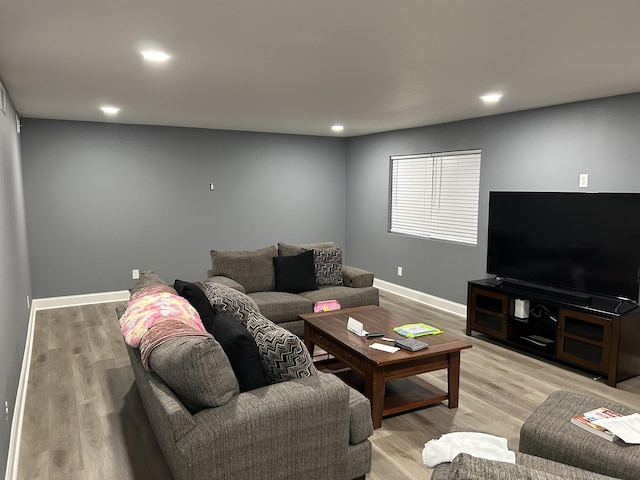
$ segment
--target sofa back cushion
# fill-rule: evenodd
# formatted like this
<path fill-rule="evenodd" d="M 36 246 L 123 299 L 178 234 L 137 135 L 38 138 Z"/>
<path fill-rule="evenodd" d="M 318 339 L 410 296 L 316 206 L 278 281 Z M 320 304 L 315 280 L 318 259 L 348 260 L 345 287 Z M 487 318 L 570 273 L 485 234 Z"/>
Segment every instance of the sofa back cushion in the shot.
<path fill-rule="evenodd" d="M 195 413 L 205 408 L 220 406 L 228 402 L 233 396 L 239 392 L 239 386 L 229 361 L 221 346 L 213 337 L 180 337 L 165 342 L 154 348 L 149 357 L 149 364 L 151 368 L 171 389 L 191 412 Z"/>
<path fill-rule="evenodd" d="M 325 242 L 310 244 L 291 244 L 283 242 L 278 242 L 278 256 L 290 256 L 299 254 L 306 250 L 320 249 L 325 248 L 335 247 L 335 242 Z"/>
<path fill-rule="evenodd" d="M 275 272 L 272 258 L 277 256 L 277 251 L 275 246 L 270 246 L 258 250 L 226 251 L 211 250 L 212 270 L 211 269 L 212 276 L 225 276 L 234 280 L 243 286 L 246 293 L 275 290 Z"/>

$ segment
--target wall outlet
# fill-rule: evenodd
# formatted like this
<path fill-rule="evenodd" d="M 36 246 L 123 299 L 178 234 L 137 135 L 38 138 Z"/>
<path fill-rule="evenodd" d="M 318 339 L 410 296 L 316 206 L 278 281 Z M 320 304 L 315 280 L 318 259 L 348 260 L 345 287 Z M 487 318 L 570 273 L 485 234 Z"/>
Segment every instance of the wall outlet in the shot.
<path fill-rule="evenodd" d="M 4 400 L 5 410 L 5 420 L 8 421 L 9 419 L 9 408 L 7 399 Z"/>
<path fill-rule="evenodd" d="M 579 187 L 582 188 L 587 188 L 588 186 L 588 174 L 584 173 L 586 174 L 580 174 L 579 179 Z"/>
<path fill-rule="evenodd" d="M 398 266 L 397 269 L 397 274 L 398 276 L 402 276 L 403 274 L 403 268 L 402 266 Z"/>
<path fill-rule="evenodd" d="M 137 280 L 135 279 L 139 279 L 140 274 L 139 269 L 133 269 L 132 272 L 132 279 Z"/>

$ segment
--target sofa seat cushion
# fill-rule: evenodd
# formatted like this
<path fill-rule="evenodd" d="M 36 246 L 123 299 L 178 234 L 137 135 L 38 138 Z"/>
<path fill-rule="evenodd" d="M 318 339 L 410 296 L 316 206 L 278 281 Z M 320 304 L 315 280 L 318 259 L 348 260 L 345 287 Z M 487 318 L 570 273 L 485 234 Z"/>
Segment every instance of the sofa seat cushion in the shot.
<path fill-rule="evenodd" d="M 300 295 L 284 292 L 270 291 L 272 292 L 256 292 L 248 295 L 255 303 L 259 309 L 260 313 L 275 323 L 296 319 L 299 314 L 304 313 L 312 313 L 314 302 Z"/>
<path fill-rule="evenodd" d="M 191 412 L 195 413 L 205 408 L 223 405 L 239 392 L 239 386 L 229 361 L 221 346 L 213 337 L 180 337 L 165 342 L 154 348 L 149 357 L 149 364 L 151 368 L 171 389 Z"/>
<path fill-rule="evenodd" d="M 212 276 L 225 276 L 234 280 L 243 286 L 246 293 L 250 293 L 260 291 L 270 291 L 275 289 L 275 272 L 272 258 L 278 255 L 275 245 L 256 250 L 228 251 L 211 250 L 212 270 L 211 269 Z"/>
<path fill-rule="evenodd" d="M 278 383 L 318 374 L 312 359 L 302 340 L 291 332 L 275 324 L 261 315 L 250 317 L 246 326 L 253 336 L 260 352 L 266 377 L 270 383 Z"/>
<path fill-rule="evenodd" d="M 379 305 L 379 298 L 378 289 L 374 287 L 358 288 L 354 288 L 343 286 L 323 286 L 315 291 L 302 292 L 299 295 L 307 299 L 313 304 L 319 301 L 331 300 L 334 299 L 338 301 L 342 308 L 347 308 L 366 305 Z"/>

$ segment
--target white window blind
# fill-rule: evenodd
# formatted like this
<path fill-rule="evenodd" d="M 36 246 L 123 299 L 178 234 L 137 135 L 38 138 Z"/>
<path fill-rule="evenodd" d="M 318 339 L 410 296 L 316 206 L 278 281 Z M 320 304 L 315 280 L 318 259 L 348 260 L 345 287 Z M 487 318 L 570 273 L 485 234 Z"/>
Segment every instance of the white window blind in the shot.
<path fill-rule="evenodd" d="M 480 150 L 427 154 L 391 156 L 391 167 L 390 232 L 474 245 L 477 243 L 478 204 L 481 154 Z"/>

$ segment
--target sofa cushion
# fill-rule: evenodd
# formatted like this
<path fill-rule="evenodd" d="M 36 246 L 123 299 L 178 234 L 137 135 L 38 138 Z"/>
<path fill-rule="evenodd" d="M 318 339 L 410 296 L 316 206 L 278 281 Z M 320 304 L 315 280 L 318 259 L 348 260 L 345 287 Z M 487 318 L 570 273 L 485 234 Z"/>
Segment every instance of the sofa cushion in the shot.
<path fill-rule="evenodd" d="M 318 372 L 306 347 L 299 337 L 287 330 L 274 324 L 262 315 L 258 315 L 250 318 L 247 325 L 248 329 L 254 337 L 261 355 L 263 366 L 267 379 L 271 383 L 277 383 L 314 375 Z"/>
<path fill-rule="evenodd" d="M 267 385 L 259 350 L 253 337 L 243 325 L 236 319 L 224 312 L 220 312 L 216 317 L 213 330 L 214 337 L 221 345 L 228 358 L 239 385 L 240 393 Z"/>
<path fill-rule="evenodd" d="M 319 249 L 326 248 L 335 247 L 335 242 L 325 242 L 309 244 L 291 244 L 282 242 L 278 242 L 278 256 L 289 256 L 296 255 L 303 252 L 305 250 L 312 250 L 315 248 Z"/>
<path fill-rule="evenodd" d="M 452 480 L 484 480 L 488 479 L 503 480 L 515 479 L 522 480 L 565 480 L 569 479 L 574 480 L 613 480 L 608 477 L 574 467 L 566 466 L 561 466 L 562 472 L 550 472 L 527 467 L 523 465 L 513 464 L 492 460 L 488 460 L 466 454 L 459 454 L 451 463 L 448 478 Z"/>
<path fill-rule="evenodd" d="M 637 479 L 640 466 L 640 445 L 626 445 L 622 447 L 615 442 L 608 442 L 599 437 L 581 429 L 570 422 L 570 418 L 574 415 L 600 407 L 605 407 L 624 415 L 628 415 L 638 410 L 590 395 L 560 390 L 551 393 L 547 399 L 530 415 L 521 427 L 519 441 L 519 452 L 550 459 L 563 464 L 577 465 L 585 469 L 602 473 L 616 478 Z"/>
<path fill-rule="evenodd" d="M 219 406 L 228 402 L 233 396 L 239 392 L 239 386 L 229 361 L 221 346 L 215 339 L 208 337 L 180 337 L 168 341 L 154 348 L 149 357 L 149 364 L 154 372 L 169 386 L 187 408 L 193 413 L 206 408 Z"/>
<path fill-rule="evenodd" d="M 173 287 L 179 295 L 183 297 L 196 309 L 205 328 L 209 333 L 213 333 L 213 324 L 216 314 L 216 313 L 203 290 L 195 284 L 176 279 Z"/>
<path fill-rule="evenodd" d="M 304 313 L 311 313 L 313 310 L 313 302 L 301 295 L 284 292 L 273 291 L 271 292 L 256 292 L 248 295 L 255 303 L 259 309 L 260 313 L 275 323 L 279 323 L 283 321 L 289 321 L 297 319 L 299 314 Z"/>
<path fill-rule="evenodd" d="M 275 289 L 275 273 L 272 258 L 277 256 L 276 246 L 270 246 L 260 249 L 254 250 L 232 251 L 225 251 L 211 250 L 212 270 L 212 276 L 220 275 L 229 277 L 242 285 L 247 293 L 259 291 L 269 291 Z"/>
<path fill-rule="evenodd" d="M 205 294 L 213 307 L 218 312 L 223 311 L 242 322 L 245 326 L 249 317 L 260 313 L 257 306 L 250 297 L 230 287 L 211 281 L 207 281 L 203 284 Z"/>
<path fill-rule="evenodd" d="M 342 256 L 342 247 L 330 247 L 328 248 L 315 248 L 312 250 L 313 254 L 314 269 L 317 286 L 332 285 L 336 286 L 343 285 Z"/>
<path fill-rule="evenodd" d="M 379 305 L 379 293 L 377 287 L 354 288 L 343 286 L 321 286 L 318 290 L 314 291 L 303 292 L 299 294 L 310 301 L 314 304 L 319 301 L 330 300 L 334 299 L 338 301 L 343 309 L 359 306 L 368 305 Z"/>
<path fill-rule="evenodd" d="M 315 268 L 313 251 L 305 251 L 297 255 L 289 256 L 277 256 L 273 258 L 276 280 L 276 291 L 294 293 L 317 289 Z"/>

